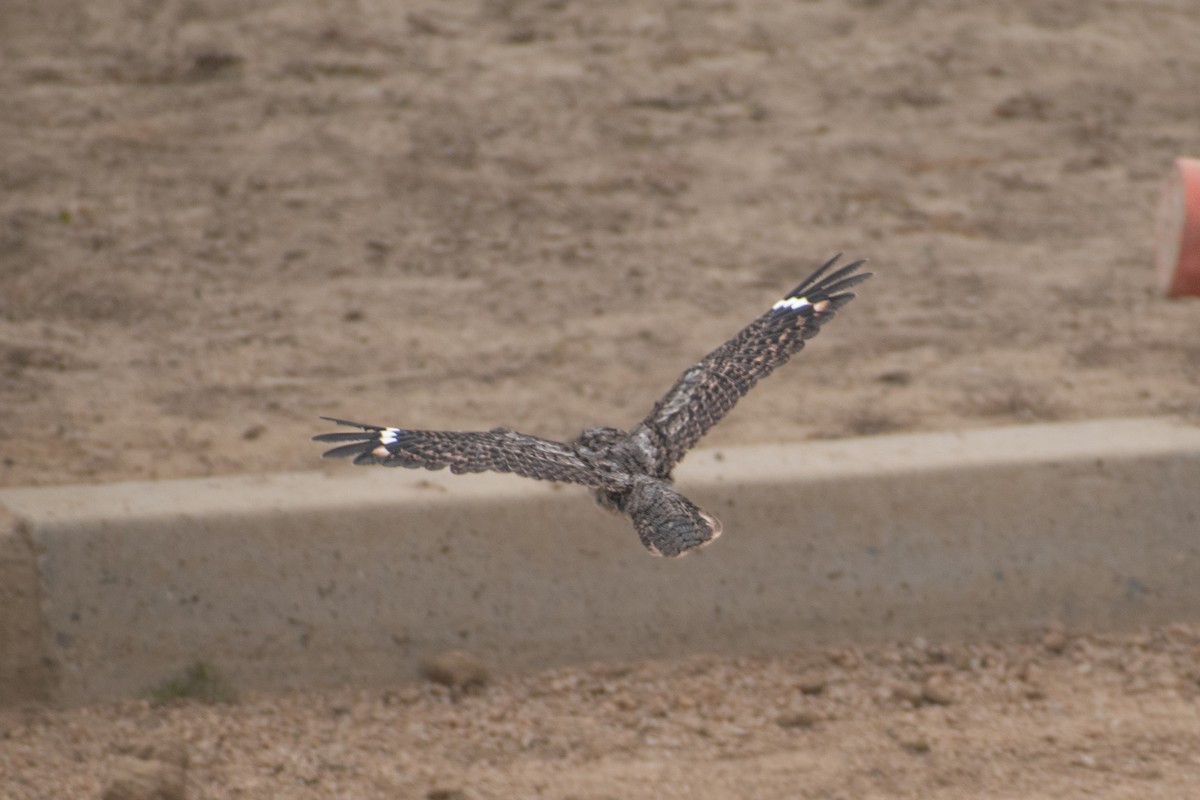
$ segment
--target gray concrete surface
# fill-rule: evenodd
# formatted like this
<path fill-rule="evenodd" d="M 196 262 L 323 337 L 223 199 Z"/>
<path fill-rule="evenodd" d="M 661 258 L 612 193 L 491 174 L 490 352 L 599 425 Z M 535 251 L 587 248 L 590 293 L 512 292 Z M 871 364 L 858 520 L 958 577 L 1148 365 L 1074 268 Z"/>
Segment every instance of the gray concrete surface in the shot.
<path fill-rule="evenodd" d="M 852 639 L 973 637 L 1020 633 L 1057 621 L 1073 629 L 1113 629 L 1200 617 L 1200 428 L 1159 419 L 1106 421 L 697 451 L 677 471 L 683 490 L 724 521 L 725 535 L 707 550 L 677 561 L 649 557 L 626 520 L 603 513 L 578 487 L 556 487 L 507 476 L 461 476 L 334 465 L 325 473 L 1 490 L 0 516 L 0 704 L 41 697 L 66 704 L 138 694 L 197 659 L 214 663 L 239 686 L 258 688 L 390 683 L 412 679 L 420 658 L 449 647 L 471 649 L 499 671 L 595 660 L 643 658 L 697 652 L 778 652 Z"/>

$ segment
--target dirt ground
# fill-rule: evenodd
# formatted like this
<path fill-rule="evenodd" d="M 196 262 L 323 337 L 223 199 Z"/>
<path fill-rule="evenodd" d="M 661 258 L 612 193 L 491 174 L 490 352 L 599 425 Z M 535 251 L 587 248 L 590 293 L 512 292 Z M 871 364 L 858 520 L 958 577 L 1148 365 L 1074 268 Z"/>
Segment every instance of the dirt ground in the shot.
<path fill-rule="evenodd" d="M 318 413 L 413 427 L 513 427 L 564 438 L 593 423 L 632 425 L 685 367 L 738 329 L 835 251 L 870 258 L 877 277 L 799 360 L 758 389 L 705 442 L 716 445 L 1043 420 L 1196 412 L 1200 374 L 1199 303 L 1162 300 L 1153 290 L 1153 219 L 1161 182 L 1176 155 L 1200 154 L 1200 21 L 1191 2 L 906 2 L 899 0 L 662 3 L 487 0 L 447 3 L 119 0 L 11 0 L 0 7 L 0 405 L 0 484 L 14 486 L 317 468 Z"/>
<path fill-rule="evenodd" d="M 142 700 L 65 712 L 36 707 L 0 713 L 0 787 L 11 800 L 96 797 L 130 783 L 131 772 L 193 798 L 424 798 L 431 800 L 544 797 L 580 800 L 778 798 L 865 800 L 872 798 L 1053 798 L 1188 798 L 1200 781 L 1200 626 L 1177 625 L 1122 637 L 1072 636 L 1051 630 L 1039 642 L 945 645 L 922 641 L 868 649 L 845 648 L 770 659 L 694 658 L 668 663 L 564 669 L 502 679 L 458 696 L 433 683 L 381 692 L 349 691 L 246 697 L 229 706 L 207 706 L 189 701 L 154 709 Z M 115 800 L 141 797 L 135 794 L 109 794 Z"/>
<path fill-rule="evenodd" d="M 1065 0 L 799 0 L 581 3 L 557 0 L 392 3 L 364 0 L 5 0 L 0 22 L 0 487 L 321 468 L 318 413 L 419 428 L 510 426 L 561 439 L 590 424 L 634 424 L 685 366 L 729 336 L 834 251 L 871 259 L 876 276 L 801 357 L 756 389 L 704 443 L 720 445 L 1112 416 L 1200 414 L 1200 301 L 1166 301 L 1153 289 L 1153 219 L 1161 181 L 1176 155 L 1200 155 L 1200 19 L 1191 0 L 1072 2 Z M 639 665 L 620 675 L 581 669 L 508 679 L 454 703 L 427 686 L 380 698 L 346 693 L 154 711 L 136 703 L 61 713 L 35 709 L 0 717 L 0 793 L 17 797 L 96 796 L 122 746 L 160 735 L 186 742 L 194 796 L 297 797 L 1184 797 L 1200 775 L 1194 630 L 1180 627 L 1129 640 L 1074 639 L 1062 653 L 1021 642 L 963 645 L 942 655 L 884 648 L 853 656 Z M 941 672 L 962 698 L 942 706 L 888 685 Z M 816 659 L 829 674 L 828 689 L 809 695 L 796 688 L 798 662 Z"/>

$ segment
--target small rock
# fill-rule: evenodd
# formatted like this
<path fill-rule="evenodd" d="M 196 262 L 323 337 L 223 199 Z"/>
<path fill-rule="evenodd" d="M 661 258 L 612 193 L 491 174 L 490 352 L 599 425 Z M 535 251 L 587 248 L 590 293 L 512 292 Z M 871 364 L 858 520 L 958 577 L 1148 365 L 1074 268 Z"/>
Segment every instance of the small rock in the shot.
<path fill-rule="evenodd" d="M 613 695 L 612 701 L 618 710 L 625 711 L 632 711 L 638 709 L 641 705 L 635 698 L 625 692 L 620 692 Z"/>
<path fill-rule="evenodd" d="M 461 789 L 440 787 L 429 790 L 426 794 L 427 800 L 465 800 L 466 795 Z"/>
<path fill-rule="evenodd" d="M 422 696 L 420 688 L 416 686 L 406 686 L 399 689 L 391 690 L 386 691 L 383 696 L 383 701 L 385 705 L 412 705 L 418 702 Z"/>
<path fill-rule="evenodd" d="M 890 692 L 891 696 L 899 700 L 908 702 L 915 706 L 920 704 L 924 701 L 922 687 L 910 682 L 897 683 L 891 687 Z"/>
<path fill-rule="evenodd" d="M 931 745 L 928 739 L 919 735 L 909 735 L 907 736 L 901 736 L 898 740 L 899 745 L 908 752 L 915 754 L 928 754 L 931 750 Z"/>
<path fill-rule="evenodd" d="M 259 438 L 266 432 L 266 426 L 259 424 L 255 424 L 246 428 L 241 435 L 244 440 L 249 441 L 257 440 Z"/>
<path fill-rule="evenodd" d="M 915 754 L 926 754 L 932 751 L 932 745 L 929 739 L 921 729 L 907 725 L 894 729 L 886 729 L 887 735 L 905 751 Z"/>
<path fill-rule="evenodd" d="M 421 662 L 420 673 L 424 678 L 455 690 L 459 690 L 483 686 L 488 682 L 490 675 L 484 663 L 473 654 L 462 650 L 450 650 L 428 657 Z"/>
<path fill-rule="evenodd" d="M 827 677 L 823 673 L 813 670 L 801 674 L 796 681 L 796 686 L 804 695 L 819 695 L 824 691 L 828 683 Z"/>
<path fill-rule="evenodd" d="M 234 70 L 244 61 L 240 55 L 227 51 L 215 45 L 196 46 L 190 56 L 190 67 L 187 74 L 191 79 L 201 80 L 214 78 Z"/>
<path fill-rule="evenodd" d="M 134 750 L 133 755 L 142 760 L 157 761 L 176 766 L 182 770 L 186 770 L 189 765 L 189 754 L 186 746 L 182 741 L 169 739 L 144 744 Z"/>
<path fill-rule="evenodd" d="M 672 701 L 671 705 L 673 710 L 681 710 L 685 711 L 694 709 L 697 705 L 697 701 L 689 695 L 677 695 Z"/>
<path fill-rule="evenodd" d="M 1042 671 L 1034 662 L 1026 662 L 1018 668 L 1016 675 L 1024 685 L 1023 696 L 1028 700 L 1039 700 L 1044 699 L 1046 695 L 1043 686 L 1044 676 Z"/>
<path fill-rule="evenodd" d="M 955 702 L 956 698 L 943 678 L 936 675 L 929 678 L 921 688 L 921 700 L 929 704 L 944 706 L 950 705 Z"/>
<path fill-rule="evenodd" d="M 1002 119 L 1025 119 L 1040 120 L 1045 119 L 1050 104 L 1048 99 L 1033 93 L 1026 92 L 1007 97 L 993 107 L 992 112 L 995 117 Z"/>
<path fill-rule="evenodd" d="M 1061 654 L 1066 648 L 1068 641 L 1065 632 L 1061 627 L 1053 626 L 1046 631 L 1041 640 L 1042 646 L 1048 651 L 1055 654 Z"/>
<path fill-rule="evenodd" d="M 783 714 L 777 720 L 777 724 L 786 729 L 811 729 L 821 720 L 815 712 L 805 709 Z"/>
<path fill-rule="evenodd" d="M 858 669 L 862 663 L 862 655 L 852 648 L 831 651 L 828 657 L 833 664 L 849 671 Z"/>
<path fill-rule="evenodd" d="M 906 386 L 912 382 L 912 374 L 909 370 L 903 369 L 893 369 L 879 374 L 877 378 L 880 382 L 900 386 Z"/>
<path fill-rule="evenodd" d="M 118 756 L 113 763 L 112 778 L 102 795 L 103 800 L 186 800 L 185 769 L 178 764 L 155 759 L 148 760 L 127 756 Z"/>

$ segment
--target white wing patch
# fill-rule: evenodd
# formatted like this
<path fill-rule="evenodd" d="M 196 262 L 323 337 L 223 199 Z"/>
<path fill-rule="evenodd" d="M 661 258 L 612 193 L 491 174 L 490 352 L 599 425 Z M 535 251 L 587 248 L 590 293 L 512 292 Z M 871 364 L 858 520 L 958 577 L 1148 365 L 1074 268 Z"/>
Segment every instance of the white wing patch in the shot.
<path fill-rule="evenodd" d="M 813 305 L 804 297 L 788 297 L 777 302 L 772 308 L 772 310 L 785 309 L 789 309 L 798 310 L 806 306 Z"/>
<path fill-rule="evenodd" d="M 385 458 L 390 455 L 389 446 L 397 442 L 400 429 L 391 427 L 379 431 L 378 436 L 379 443 L 371 452 L 378 457 Z"/>
<path fill-rule="evenodd" d="M 788 309 L 798 311 L 810 305 L 817 312 L 822 312 L 828 307 L 830 303 L 829 299 L 824 299 L 814 303 L 810 302 L 806 297 L 789 297 L 778 301 L 772 308 L 772 310 Z"/>

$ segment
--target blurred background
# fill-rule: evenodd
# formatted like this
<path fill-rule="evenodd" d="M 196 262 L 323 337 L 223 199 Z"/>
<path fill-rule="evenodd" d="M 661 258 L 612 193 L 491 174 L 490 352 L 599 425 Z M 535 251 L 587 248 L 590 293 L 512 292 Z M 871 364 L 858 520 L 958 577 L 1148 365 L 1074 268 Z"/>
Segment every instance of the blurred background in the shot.
<path fill-rule="evenodd" d="M 563 438 L 590 424 L 633 425 L 675 377 L 837 251 L 870 259 L 877 276 L 801 358 L 748 398 L 705 443 L 734 444 L 1095 417 L 1196 413 L 1200 360 L 1195 302 L 1161 300 L 1152 281 L 1153 218 L 1161 181 L 1175 156 L 1200 153 L 1200 20 L 1189 0 L 1105 3 L 929 0 L 578 3 L 565 0 L 455 2 L 102 0 L 86 4 L 8 0 L 0 11 L 0 485 L 90 482 L 318 468 L 317 414 L 428 428 L 511 426 Z"/>

